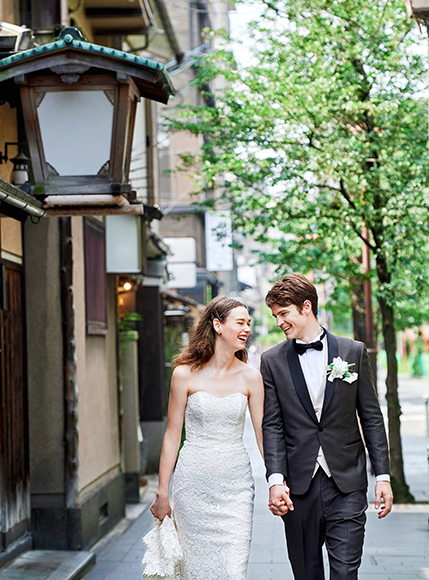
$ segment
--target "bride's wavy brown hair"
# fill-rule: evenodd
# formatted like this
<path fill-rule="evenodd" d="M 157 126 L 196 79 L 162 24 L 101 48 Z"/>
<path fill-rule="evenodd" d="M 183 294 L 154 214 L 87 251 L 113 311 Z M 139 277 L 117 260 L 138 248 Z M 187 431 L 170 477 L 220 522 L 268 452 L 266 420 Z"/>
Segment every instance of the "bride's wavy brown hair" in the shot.
<path fill-rule="evenodd" d="M 177 356 L 173 362 L 174 367 L 181 365 L 190 365 L 192 370 L 197 370 L 204 366 L 212 357 L 214 353 L 216 338 L 216 333 L 213 326 L 213 320 L 218 319 L 221 323 L 225 322 L 231 310 L 237 307 L 243 307 L 247 308 L 241 301 L 225 296 L 218 296 L 208 303 L 201 315 L 192 328 L 189 343 Z M 235 356 L 241 361 L 246 362 L 248 357 L 246 349 L 241 349 L 235 352 Z"/>

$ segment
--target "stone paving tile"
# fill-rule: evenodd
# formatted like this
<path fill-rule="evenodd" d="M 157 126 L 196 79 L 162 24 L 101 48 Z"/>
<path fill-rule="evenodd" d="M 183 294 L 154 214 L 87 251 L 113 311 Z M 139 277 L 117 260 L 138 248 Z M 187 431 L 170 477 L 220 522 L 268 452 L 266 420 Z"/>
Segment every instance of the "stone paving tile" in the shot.
<path fill-rule="evenodd" d="M 36 580 L 44 580 L 48 577 L 46 571 L 34 570 L 26 570 L 8 569 L 8 573 L 1 577 L 8 580 L 25 580 L 29 578 Z"/>
<path fill-rule="evenodd" d="M 423 578 L 428 578 L 429 576 L 426 576 L 418 574 L 406 574 L 399 572 L 396 574 L 387 574 L 384 572 L 380 573 L 376 571 L 368 574 L 359 572 L 359 580 L 372 580 L 373 578 L 376 580 L 417 580 Z"/>
<path fill-rule="evenodd" d="M 126 531 L 121 537 L 116 539 L 116 543 L 110 545 L 108 550 L 102 552 L 98 559 L 96 566 L 85 576 L 85 580 L 141 580 L 142 576 L 142 572 L 141 561 L 143 556 L 144 550 L 142 539 L 152 526 L 153 519 L 149 511 L 142 514 Z"/>
<path fill-rule="evenodd" d="M 24 553 L 20 556 L 20 560 L 30 562 L 40 562 L 42 558 L 46 564 L 50 563 L 56 565 L 62 563 L 64 559 L 70 557 L 70 552 L 65 551 L 43 550 L 33 550 Z"/>
<path fill-rule="evenodd" d="M 77 552 L 69 551 L 53 551 L 35 550 L 24 553 L 17 558 L 6 567 L 0 571 L 0 580 L 69 580 L 75 578 L 82 578 L 85 569 L 95 561 L 93 553 L 81 551 Z"/>
<path fill-rule="evenodd" d="M 272 565 L 251 563 L 249 566 L 248 571 L 247 580 L 293 580 L 293 576 L 291 571 L 285 568 L 285 566 L 276 564 Z"/>

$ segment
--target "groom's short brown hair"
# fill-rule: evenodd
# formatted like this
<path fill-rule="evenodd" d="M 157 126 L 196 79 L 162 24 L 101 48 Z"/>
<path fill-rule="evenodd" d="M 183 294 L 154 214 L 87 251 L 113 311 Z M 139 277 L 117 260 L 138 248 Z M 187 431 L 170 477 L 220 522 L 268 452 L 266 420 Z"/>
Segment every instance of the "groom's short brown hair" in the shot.
<path fill-rule="evenodd" d="M 281 281 L 276 282 L 267 294 L 265 301 L 270 308 L 274 303 L 283 306 L 288 306 L 292 304 L 296 306 L 301 313 L 303 305 L 306 300 L 310 300 L 312 307 L 312 311 L 316 318 L 318 314 L 318 297 L 316 289 L 310 281 L 302 275 L 298 273 L 292 273 L 284 276 Z"/>

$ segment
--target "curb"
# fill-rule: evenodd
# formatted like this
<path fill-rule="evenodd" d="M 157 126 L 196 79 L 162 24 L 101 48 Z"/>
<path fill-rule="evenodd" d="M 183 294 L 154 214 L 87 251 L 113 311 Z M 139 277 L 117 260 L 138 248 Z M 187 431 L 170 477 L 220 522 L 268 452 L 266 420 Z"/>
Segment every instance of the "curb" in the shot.
<path fill-rule="evenodd" d="M 73 552 L 67 551 L 45 550 L 31 550 L 23 554 L 17 558 L 8 566 L 0 572 L 0 580 L 29 580 L 35 577 L 36 573 L 39 580 L 80 580 L 94 567 L 96 560 L 95 554 L 85 551 L 79 551 Z"/>

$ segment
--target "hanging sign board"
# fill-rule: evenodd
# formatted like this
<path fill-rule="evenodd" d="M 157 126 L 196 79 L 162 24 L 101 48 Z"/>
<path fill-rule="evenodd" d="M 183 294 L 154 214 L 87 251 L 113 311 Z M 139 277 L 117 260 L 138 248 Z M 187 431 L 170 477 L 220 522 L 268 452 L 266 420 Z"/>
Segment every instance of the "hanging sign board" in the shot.
<path fill-rule="evenodd" d="M 230 213 L 226 211 L 213 213 L 206 213 L 205 217 L 206 243 L 206 266 L 208 271 L 231 271 L 233 267 L 232 231 Z"/>

